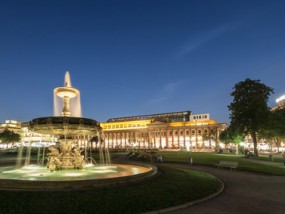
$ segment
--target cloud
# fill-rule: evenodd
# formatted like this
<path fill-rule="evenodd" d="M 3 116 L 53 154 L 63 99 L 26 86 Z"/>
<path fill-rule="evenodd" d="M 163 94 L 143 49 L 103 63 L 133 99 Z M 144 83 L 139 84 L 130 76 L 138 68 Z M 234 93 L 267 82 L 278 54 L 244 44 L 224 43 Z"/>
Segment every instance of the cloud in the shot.
<path fill-rule="evenodd" d="M 184 84 L 185 84 L 186 80 L 177 80 L 179 81 L 172 82 L 165 84 L 162 90 L 162 93 L 170 93 L 174 92 L 180 87 Z"/>
<path fill-rule="evenodd" d="M 153 98 L 153 99 L 148 101 L 147 103 L 148 105 L 152 105 L 157 104 L 169 99 L 169 97 L 167 96 L 163 97 L 159 97 Z"/>
<path fill-rule="evenodd" d="M 140 91 L 137 89 L 128 87 L 120 85 L 114 85 L 114 87 L 115 87 L 122 90 L 127 91 L 136 92 Z"/>
<path fill-rule="evenodd" d="M 195 35 L 183 44 L 176 53 L 176 57 L 179 58 L 180 58 L 194 51 L 202 46 L 218 37 L 222 36 L 223 35 L 227 32 L 233 28 L 229 25 L 222 25 L 210 31 Z"/>
<path fill-rule="evenodd" d="M 175 93 L 181 86 L 185 84 L 186 80 L 180 80 L 172 82 L 171 82 L 164 85 L 162 87 L 152 99 L 146 102 L 148 105 L 152 105 L 161 103 L 167 100 L 168 100 L 173 97 Z"/>

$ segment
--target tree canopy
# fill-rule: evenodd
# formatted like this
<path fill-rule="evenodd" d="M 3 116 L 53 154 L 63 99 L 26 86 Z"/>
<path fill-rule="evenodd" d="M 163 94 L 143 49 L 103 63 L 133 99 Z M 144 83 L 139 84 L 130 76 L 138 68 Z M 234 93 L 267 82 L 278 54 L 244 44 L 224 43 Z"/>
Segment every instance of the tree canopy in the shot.
<path fill-rule="evenodd" d="M 15 133 L 14 132 L 7 129 L 6 129 L 1 133 L 0 134 L 0 138 L 3 143 L 9 143 L 16 142 L 20 141 L 21 137 L 19 134 Z"/>
<path fill-rule="evenodd" d="M 220 133 L 219 139 L 223 142 L 227 144 L 228 143 L 230 143 L 239 144 L 244 138 L 243 134 L 237 129 L 235 129 L 231 126 L 229 126 L 229 127 Z"/>
<path fill-rule="evenodd" d="M 265 127 L 259 134 L 259 138 L 263 138 L 269 140 L 267 141 L 272 142 L 276 144 L 278 151 L 282 140 L 284 140 L 285 138 L 285 109 L 277 109 L 277 110 L 270 112 L 269 118 L 268 119 L 265 125 Z"/>
<path fill-rule="evenodd" d="M 273 93 L 273 89 L 264 84 L 257 80 L 245 79 L 247 80 L 240 82 L 235 85 L 231 94 L 233 100 L 228 107 L 230 111 L 231 126 L 241 131 L 245 135 L 250 134 L 253 140 L 254 146 L 254 152 L 256 156 L 258 155 L 257 146 L 257 135 L 260 131 L 265 125 L 269 117 L 270 110 L 267 104 L 268 102 L 269 96 Z"/>

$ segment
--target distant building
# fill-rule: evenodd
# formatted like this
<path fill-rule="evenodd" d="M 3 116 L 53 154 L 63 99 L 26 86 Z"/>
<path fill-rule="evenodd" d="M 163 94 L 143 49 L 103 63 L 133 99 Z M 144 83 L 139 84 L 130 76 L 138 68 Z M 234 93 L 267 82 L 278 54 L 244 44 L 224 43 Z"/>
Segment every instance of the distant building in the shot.
<path fill-rule="evenodd" d="M 34 145 L 35 141 L 38 145 L 39 144 L 42 142 L 53 142 L 57 140 L 57 138 L 51 135 L 46 135 L 40 134 L 33 132 L 28 129 L 29 122 L 22 122 L 14 120 L 5 120 L 4 123 L 0 124 L 0 133 L 7 129 L 10 131 L 14 131 L 13 132 L 21 135 L 21 142 L 28 144 L 31 143 Z"/>
<path fill-rule="evenodd" d="M 148 148 L 165 149 L 163 148 L 172 149 L 193 149 L 205 147 L 214 148 L 218 140 L 219 134 L 228 126 L 224 123 L 218 124 L 216 121 L 211 119 L 209 114 L 200 114 L 192 115 L 191 111 L 184 111 L 180 112 L 175 112 L 155 114 L 134 116 L 109 119 L 106 123 L 101 123 L 101 126 L 104 133 L 104 137 L 105 145 L 111 148 L 136 148 L 141 149 Z"/>
<path fill-rule="evenodd" d="M 14 133 L 21 134 L 21 122 L 14 120 L 5 120 L 5 122 L 1 124 L 0 125 L 0 133 L 4 131 L 6 129 L 10 130 L 8 131 L 13 131 Z"/>
<path fill-rule="evenodd" d="M 272 107 L 271 111 L 272 109 L 273 111 L 279 109 L 284 109 L 285 107 L 285 95 L 282 95 L 282 96 L 276 99 L 276 106 Z"/>
<path fill-rule="evenodd" d="M 182 111 L 180 112 L 174 112 L 154 114 L 133 116 L 127 117 L 112 118 L 105 122 L 100 124 L 102 128 L 102 137 L 105 147 L 116 149 L 117 148 L 158 149 L 190 149 L 192 150 L 206 148 L 213 149 L 218 141 L 220 132 L 228 126 L 224 123 L 217 124 L 216 120 L 210 119 L 210 114 L 194 114 L 190 111 Z M 31 142 L 34 145 L 39 146 L 46 142 L 55 142 L 58 140 L 55 136 L 39 134 L 29 130 L 29 122 L 21 122 L 13 120 L 6 120 L 4 124 L 0 124 L 0 131 L 6 128 L 20 134 L 21 136 L 21 142 L 28 146 Z M 93 148 L 100 146 L 94 142 L 89 145 L 90 139 L 87 135 L 85 139 L 79 139 L 78 144 L 81 146 L 92 145 Z"/>

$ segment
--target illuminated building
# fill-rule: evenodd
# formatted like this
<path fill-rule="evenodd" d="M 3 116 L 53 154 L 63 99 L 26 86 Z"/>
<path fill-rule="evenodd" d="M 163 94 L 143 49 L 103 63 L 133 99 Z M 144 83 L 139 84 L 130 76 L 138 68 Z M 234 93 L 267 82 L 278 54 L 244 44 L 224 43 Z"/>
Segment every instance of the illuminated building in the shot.
<path fill-rule="evenodd" d="M 5 122 L 1 124 L 0 125 L 0 133 L 7 129 L 10 131 L 14 131 L 13 132 L 21 135 L 21 141 L 23 144 L 24 145 L 32 144 L 32 146 L 41 146 L 45 144 L 48 145 L 51 143 L 49 142 L 53 142 L 57 141 L 57 138 L 51 135 L 45 135 L 33 132 L 28 129 L 29 122 L 21 122 L 14 120 L 5 120 Z"/>
<path fill-rule="evenodd" d="M 128 117 L 112 118 L 106 122 L 100 124 L 102 128 L 103 134 L 102 136 L 105 146 L 113 149 L 118 148 L 131 148 L 144 149 L 148 148 L 165 149 L 190 149 L 194 150 L 200 148 L 214 148 L 218 140 L 219 134 L 222 131 L 226 128 L 226 124 L 223 123 L 219 124 L 214 120 L 210 119 L 210 114 L 194 114 L 190 111 L 184 111 L 180 112 L 175 112 L 156 114 L 133 116 Z M 22 122 L 6 120 L 4 124 L 0 124 L 2 128 L 7 128 L 21 134 L 21 141 L 24 143 L 31 143 L 36 142 L 39 144 L 46 142 L 54 142 L 58 139 L 51 135 L 45 135 L 32 132 L 28 129 L 28 122 Z M 100 146 L 92 141 L 92 147 L 94 148 Z M 87 135 L 85 139 L 90 140 Z M 82 146 L 82 142 L 78 142 Z M 85 142 L 84 145 L 88 145 Z"/>
<path fill-rule="evenodd" d="M 0 125 L 0 133 L 4 131 L 6 129 L 10 130 L 8 131 L 13 131 L 14 133 L 21 134 L 21 122 L 14 120 L 5 120 L 5 122 L 1 124 Z"/>
<path fill-rule="evenodd" d="M 278 104 L 271 109 L 272 111 L 273 109 L 273 111 L 278 109 L 282 109 L 285 108 L 285 95 L 282 95 L 282 96 L 276 99 L 276 104 Z"/>
<path fill-rule="evenodd" d="M 207 148 L 214 148 L 219 136 L 219 133 L 226 128 L 226 123 L 219 124 L 214 120 L 210 119 L 210 114 L 202 114 L 194 115 L 189 111 L 185 111 L 181 112 L 176 112 L 125 117 L 109 119 L 106 123 L 101 123 L 101 126 L 104 133 L 104 141 L 106 146 L 110 148 L 132 148 L 143 149 L 147 148 L 166 149 L 192 149 L 209 147 Z"/>

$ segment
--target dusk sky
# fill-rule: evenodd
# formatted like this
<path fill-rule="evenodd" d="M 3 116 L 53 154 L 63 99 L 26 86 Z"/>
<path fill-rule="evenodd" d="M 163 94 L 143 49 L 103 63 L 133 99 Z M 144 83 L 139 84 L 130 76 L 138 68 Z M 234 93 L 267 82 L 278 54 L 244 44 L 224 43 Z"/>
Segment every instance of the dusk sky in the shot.
<path fill-rule="evenodd" d="M 29 121 L 34 118 L 53 115 L 53 89 L 64 84 L 64 74 L 68 70 L 71 76 L 72 85 L 81 91 L 83 116 L 103 122 L 110 118 L 137 115 L 191 110 L 193 114 L 210 113 L 212 119 L 216 119 L 218 123 L 229 122 L 229 112 L 227 107 L 232 100 L 231 93 L 235 84 L 248 78 L 257 79 L 274 89 L 275 93 L 270 97 L 269 106 L 275 105 L 275 99 L 285 93 L 285 0 L 279 0 L 160 0 L 105 0 L 100 1 L 72 0 L 25 1 L 4 0 L 0 2 L 0 61 L 1 81 L 0 85 L 1 99 L 0 124 L 7 119 Z"/>

